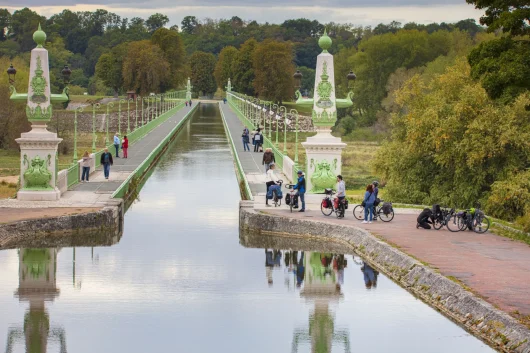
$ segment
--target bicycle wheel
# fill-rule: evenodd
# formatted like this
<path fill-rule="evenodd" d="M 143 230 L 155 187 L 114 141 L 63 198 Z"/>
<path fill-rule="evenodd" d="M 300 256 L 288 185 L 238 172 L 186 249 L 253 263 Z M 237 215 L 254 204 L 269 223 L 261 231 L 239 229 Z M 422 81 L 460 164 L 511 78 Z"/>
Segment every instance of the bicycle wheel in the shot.
<path fill-rule="evenodd" d="M 394 217 L 394 213 L 393 208 L 390 213 L 386 214 L 383 212 L 381 207 L 378 212 L 378 218 L 384 222 L 390 222 Z"/>
<path fill-rule="evenodd" d="M 470 231 L 472 229 L 472 225 L 470 227 L 470 224 L 469 215 L 464 216 L 466 217 L 460 217 L 458 223 L 458 225 L 461 231 L 465 231 L 468 227 Z M 471 219 L 471 224 L 472 224 L 472 220 Z"/>
<path fill-rule="evenodd" d="M 449 216 L 447 217 L 446 222 L 446 226 L 449 231 L 454 232 L 458 232 L 461 230 L 460 227 L 460 222 L 462 217 L 460 217 L 455 214 L 456 215 Z"/>
<path fill-rule="evenodd" d="M 489 229 L 490 225 L 490 221 L 486 216 L 480 215 L 482 216 L 476 216 L 473 220 L 473 230 L 477 233 L 484 233 Z"/>
<path fill-rule="evenodd" d="M 321 212 L 326 216 L 330 216 L 333 211 L 333 208 L 327 208 L 323 207 L 322 202 L 321 205 Z"/>
<path fill-rule="evenodd" d="M 440 230 L 444 225 L 443 221 L 442 221 L 438 219 L 436 219 L 433 224 L 433 228 L 436 230 Z"/>
<path fill-rule="evenodd" d="M 354 217 L 358 220 L 364 220 L 364 212 L 365 214 L 364 206 L 360 205 L 358 205 L 353 209 L 353 213 Z"/>

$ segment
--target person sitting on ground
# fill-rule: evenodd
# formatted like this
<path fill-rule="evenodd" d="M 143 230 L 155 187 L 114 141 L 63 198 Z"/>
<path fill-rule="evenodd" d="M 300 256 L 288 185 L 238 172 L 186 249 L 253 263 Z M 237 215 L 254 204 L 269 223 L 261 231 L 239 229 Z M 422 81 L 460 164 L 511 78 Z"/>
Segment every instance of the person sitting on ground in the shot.
<path fill-rule="evenodd" d="M 432 224 L 431 220 L 432 216 L 432 210 L 428 208 L 425 208 L 419 215 L 417 219 L 417 223 L 416 228 L 423 227 L 421 228 L 427 229 L 431 229 L 430 223 L 431 224 Z"/>
<path fill-rule="evenodd" d="M 271 163 L 267 172 L 266 183 L 266 191 L 268 194 L 269 188 L 273 185 L 274 185 L 278 184 L 278 180 L 279 180 L 274 173 L 275 165 L 274 163 Z M 268 199 L 266 196 L 266 206 L 270 206 L 268 207 L 272 206 L 268 204 Z"/>
<path fill-rule="evenodd" d="M 273 153 L 271 148 L 267 148 L 264 154 L 263 153 L 262 165 L 265 165 L 265 173 L 267 173 L 271 164 L 274 163 L 275 163 L 275 157 Z"/>

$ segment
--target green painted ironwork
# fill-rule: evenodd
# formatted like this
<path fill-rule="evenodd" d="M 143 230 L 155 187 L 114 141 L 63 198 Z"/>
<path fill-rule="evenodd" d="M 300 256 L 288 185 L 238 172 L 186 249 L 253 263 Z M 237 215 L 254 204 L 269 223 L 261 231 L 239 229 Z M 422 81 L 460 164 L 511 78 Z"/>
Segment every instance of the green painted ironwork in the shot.
<path fill-rule="evenodd" d="M 121 112 L 122 112 L 121 108 L 121 104 L 128 102 L 124 99 L 120 99 L 118 103 L 118 133 L 121 137 Z"/>
<path fill-rule="evenodd" d="M 130 130 L 130 104 L 132 100 L 134 99 L 130 98 L 128 99 L 127 100 L 127 133 L 128 135 L 131 131 Z"/>
<path fill-rule="evenodd" d="M 68 188 L 78 183 L 79 181 L 79 177 L 80 171 L 79 164 L 76 160 L 76 163 L 71 166 L 67 169 L 67 184 Z"/>
<path fill-rule="evenodd" d="M 97 137 L 95 129 L 96 121 L 95 114 L 96 116 L 96 108 L 100 108 L 100 103 L 94 103 L 92 106 L 93 110 L 92 115 L 92 153 L 95 153 L 96 151 L 96 139 Z"/>
<path fill-rule="evenodd" d="M 51 155 L 49 154 L 46 159 L 42 159 L 40 156 L 36 156 L 29 162 L 27 155 L 25 154 L 23 158 L 23 165 L 27 165 L 27 168 L 23 175 L 25 182 L 24 189 L 31 190 L 50 190 L 54 188 L 50 184 L 51 178 L 52 180 L 52 175 L 48 168 L 51 164 Z"/>
<path fill-rule="evenodd" d="M 157 160 L 161 152 L 170 141 L 177 131 L 182 128 L 183 125 L 197 108 L 200 104 L 196 104 L 160 143 L 153 150 L 143 162 L 134 170 L 111 196 L 113 198 L 122 198 L 130 192 L 131 181 L 136 178 L 140 178 L 153 166 L 153 162 Z M 160 119 L 155 120 L 151 126 L 147 125 L 145 131 L 142 131 L 143 135 L 135 135 L 135 133 L 143 129 L 141 127 L 131 134 L 131 139 L 136 140 L 142 137 L 150 131 L 161 124 L 174 114 L 176 112 L 172 110 L 161 115 Z M 178 108 L 179 109 L 183 106 L 183 102 Z"/>
<path fill-rule="evenodd" d="M 110 120 L 109 108 L 113 108 L 114 107 L 114 103 L 113 102 L 109 102 L 106 106 L 107 110 L 106 111 L 106 130 L 105 145 L 108 145 L 109 143 L 109 118 Z"/>
<path fill-rule="evenodd" d="M 219 110 L 220 110 L 223 123 L 227 137 L 228 138 L 232 154 L 235 161 L 236 171 L 236 175 L 239 183 L 243 183 L 244 188 L 244 195 L 246 200 L 254 200 L 250 187 L 237 152 L 235 146 L 232 136 L 227 125 L 225 117 L 221 106 L 219 106 Z"/>
<path fill-rule="evenodd" d="M 74 164 L 78 162 L 77 145 L 77 134 L 78 116 L 78 112 L 83 112 L 83 107 L 77 107 L 74 112 L 74 145 L 73 160 L 73 164 Z"/>

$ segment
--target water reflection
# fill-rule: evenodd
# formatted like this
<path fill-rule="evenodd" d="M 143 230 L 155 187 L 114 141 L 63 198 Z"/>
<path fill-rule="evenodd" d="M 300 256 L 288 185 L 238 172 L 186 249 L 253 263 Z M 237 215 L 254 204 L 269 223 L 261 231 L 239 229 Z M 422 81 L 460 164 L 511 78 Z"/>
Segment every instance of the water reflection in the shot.
<path fill-rule="evenodd" d="M 29 306 L 24 316 L 24 325 L 9 328 L 6 349 L 6 353 L 11 353 L 15 345 L 23 341 L 26 353 L 46 353 L 48 346 L 48 340 L 57 341 L 59 345 L 61 353 L 67 353 L 66 345 L 65 332 L 61 326 L 51 325 L 49 315 L 45 306 L 46 302 L 53 302 L 60 292 L 56 284 L 57 249 L 23 249 L 19 250 L 19 286 L 14 295 L 22 302 L 29 302 Z"/>

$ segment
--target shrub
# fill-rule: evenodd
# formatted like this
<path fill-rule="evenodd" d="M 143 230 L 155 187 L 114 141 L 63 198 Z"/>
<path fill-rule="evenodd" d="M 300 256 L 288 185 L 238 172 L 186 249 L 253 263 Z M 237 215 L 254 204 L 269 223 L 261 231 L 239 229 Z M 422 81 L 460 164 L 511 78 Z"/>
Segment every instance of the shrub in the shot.
<path fill-rule="evenodd" d="M 530 171 L 525 172 L 517 173 L 512 174 L 505 179 L 492 184 L 491 192 L 487 200 L 487 205 L 486 209 L 488 213 L 495 217 L 511 221 L 521 216 L 530 226 L 530 217 L 528 214 L 530 211 Z"/>

